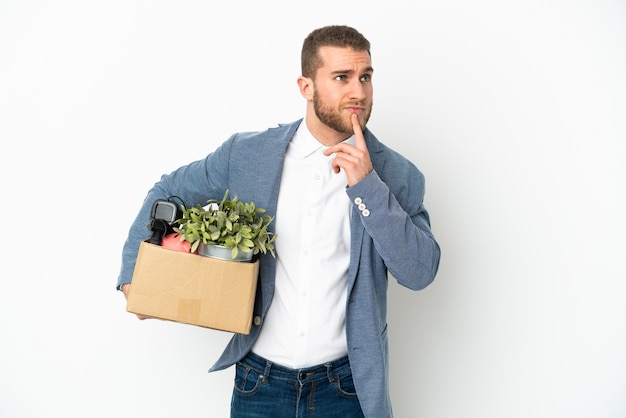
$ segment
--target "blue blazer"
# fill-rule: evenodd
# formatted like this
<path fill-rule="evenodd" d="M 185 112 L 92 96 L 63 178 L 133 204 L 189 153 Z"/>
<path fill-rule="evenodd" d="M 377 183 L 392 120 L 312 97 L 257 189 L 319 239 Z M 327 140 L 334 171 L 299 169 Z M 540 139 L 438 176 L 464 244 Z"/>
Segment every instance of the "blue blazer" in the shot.
<path fill-rule="evenodd" d="M 393 417 L 389 393 L 387 321 L 387 297 L 388 273 L 402 285 L 414 290 L 421 290 L 433 281 L 439 265 L 440 249 L 431 232 L 429 216 L 423 205 L 425 182 L 422 173 L 409 161 L 380 142 L 366 128 L 364 135 L 374 169 L 366 178 L 345 190 L 354 204 L 351 214 L 351 255 L 348 276 L 348 295 L 346 309 L 346 326 L 348 353 L 358 396 L 365 416 L 369 418 Z M 254 201 L 257 206 L 265 208 L 268 214 L 275 214 L 282 166 L 286 147 L 303 119 L 263 131 L 235 134 L 205 158 L 178 169 L 162 177 L 149 192 L 124 244 L 122 266 L 117 286 L 131 281 L 139 243 L 148 238 L 147 228 L 152 201 L 178 195 L 188 207 L 212 199 L 221 198 L 226 190 L 244 201 Z M 249 335 L 235 334 L 211 371 L 225 369 L 242 359 L 251 349 L 261 329 L 274 293 L 276 262 L 269 254 L 261 256 L 259 283 L 255 305 L 255 320 Z"/>

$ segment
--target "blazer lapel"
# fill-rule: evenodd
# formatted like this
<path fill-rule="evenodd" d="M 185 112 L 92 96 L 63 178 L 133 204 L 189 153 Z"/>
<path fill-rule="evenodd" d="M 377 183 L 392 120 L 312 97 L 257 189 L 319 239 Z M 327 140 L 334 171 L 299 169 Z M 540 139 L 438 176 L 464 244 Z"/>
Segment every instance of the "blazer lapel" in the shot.
<path fill-rule="evenodd" d="M 277 203 L 280 181 L 286 148 L 302 120 L 295 122 L 270 129 L 260 149 L 257 161 L 254 185 L 254 193 L 257 197 L 256 205 L 266 209 L 267 213 L 275 215 L 277 210 Z M 264 277 L 272 279 L 262 280 L 260 289 L 262 302 L 259 307 L 264 316 L 271 303 L 274 292 L 275 283 L 276 261 L 273 257 L 267 256 L 261 264 L 261 272 Z M 275 232 L 275 222 L 269 225 L 270 231 Z"/>

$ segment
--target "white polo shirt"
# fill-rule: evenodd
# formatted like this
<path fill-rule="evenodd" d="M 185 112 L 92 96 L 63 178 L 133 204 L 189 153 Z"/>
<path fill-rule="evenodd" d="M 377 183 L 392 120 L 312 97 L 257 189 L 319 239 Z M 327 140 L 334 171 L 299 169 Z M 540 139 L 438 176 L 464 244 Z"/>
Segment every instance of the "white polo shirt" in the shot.
<path fill-rule="evenodd" d="M 343 171 L 337 174 L 333 172 L 331 165 L 334 155 L 327 157 L 322 154 L 327 147 L 319 143 L 310 132 L 303 121 L 287 147 L 279 191 L 275 225 L 278 236 L 275 243 L 277 259 L 276 284 L 272 303 L 265 318 L 261 332 L 253 348 L 253 352 L 278 364 L 293 368 L 301 368 L 319 364 L 345 356 L 347 352 L 345 328 L 345 317 L 347 286 L 347 276 L 350 254 L 350 219 L 351 203 L 346 193 L 347 181 Z M 346 140 L 354 145 L 354 136 Z"/>

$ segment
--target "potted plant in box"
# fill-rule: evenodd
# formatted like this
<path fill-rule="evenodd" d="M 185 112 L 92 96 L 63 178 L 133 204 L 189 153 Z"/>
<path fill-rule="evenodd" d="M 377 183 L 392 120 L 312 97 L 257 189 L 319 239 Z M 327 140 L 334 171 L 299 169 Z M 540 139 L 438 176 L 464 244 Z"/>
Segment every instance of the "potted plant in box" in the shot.
<path fill-rule="evenodd" d="M 182 217 L 174 222 L 178 225 L 173 229 L 180 234 L 180 240 L 188 241 L 191 245 L 190 251 L 202 255 L 228 259 L 227 254 L 231 260 L 240 261 L 250 261 L 255 254 L 269 252 L 275 258 L 274 242 L 278 236 L 267 230 L 274 217 L 264 215 L 265 209 L 257 207 L 253 202 L 242 202 L 238 197 L 228 198 L 229 193 L 227 189 L 224 196 L 221 200 L 208 200 L 206 206 L 197 205 L 189 208 L 182 206 Z"/>

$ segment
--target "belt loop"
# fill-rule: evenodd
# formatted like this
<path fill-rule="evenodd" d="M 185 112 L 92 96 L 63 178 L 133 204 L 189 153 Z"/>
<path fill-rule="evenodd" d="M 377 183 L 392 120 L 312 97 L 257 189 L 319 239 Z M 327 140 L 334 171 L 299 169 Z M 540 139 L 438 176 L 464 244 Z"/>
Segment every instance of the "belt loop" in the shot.
<path fill-rule="evenodd" d="M 327 371 L 327 377 L 329 381 L 331 384 L 334 383 L 335 379 L 335 377 L 333 374 L 333 366 L 332 362 L 328 362 L 325 364 Z"/>
<path fill-rule="evenodd" d="M 268 382 L 270 371 L 270 370 L 272 366 L 272 362 L 268 361 L 266 361 L 266 367 L 264 371 L 264 373 L 262 377 L 262 382 L 263 384 L 267 384 Z"/>

